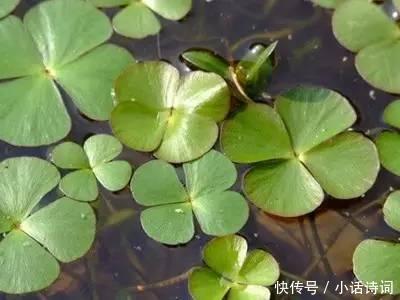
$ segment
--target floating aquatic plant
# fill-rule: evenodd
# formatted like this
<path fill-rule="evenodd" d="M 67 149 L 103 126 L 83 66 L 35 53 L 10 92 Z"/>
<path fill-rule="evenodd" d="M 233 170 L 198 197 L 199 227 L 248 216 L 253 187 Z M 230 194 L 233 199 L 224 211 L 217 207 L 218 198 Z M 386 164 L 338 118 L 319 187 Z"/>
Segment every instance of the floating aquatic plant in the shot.
<path fill-rule="evenodd" d="M 362 134 L 346 130 L 356 121 L 356 113 L 347 100 L 336 92 L 322 88 L 306 87 L 297 87 L 277 97 L 274 108 L 264 104 L 249 104 L 222 124 L 221 143 L 224 153 L 234 162 L 255 164 L 245 176 L 243 185 L 244 191 L 248 198 L 259 207 L 268 212 L 279 216 L 292 217 L 306 214 L 316 209 L 323 201 L 324 191 L 332 197 L 340 199 L 349 199 L 363 195 L 375 182 L 379 169 L 379 161 L 375 144 Z"/>
<path fill-rule="evenodd" d="M 353 256 L 354 268 L 354 272 L 358 279 L 366 284 L 369 282 L 377 282 L 388 281 L 393 282 L 393 294 L 400 294 L 400 266 L 399 262 L 400 256 L 400 243 L 391 241 L 369 239 L 362 242 L 357 248 Z M 385 131 L 378 136 L 376 141 L 382 165 L 391 172 L 400 177 L 400 133 L 392 131 Z M 400 191 L 394 191 L 388 196 L 383 207 L 383 213 L 385 222 L 393 229 L 400 232 Z M 388 105 L 384 113 L 384 121 L 395 128 L 400 129 L 400 99 Z"/>
<path fill-rule="evenodd" d="M 154 13 L 159 15 L 168 20 L 179 20 L 185 17 L 190 11 L 192 4 L 192 0 L 143 0 L 139 1 L 135 0 L 88 0 L 98 7 L 123 7 L 121 11 L 116 14 L 113 19 L 113 24 L 115 31 L 122 35 L 129 37 L 138 39 L 157 34 L 161 29 L 161 25 Z"/>
<path fill-rule="evenodd" d="M 131 189 L 135 200 L 140 204 L 148 207 L 141 213 L 141 220 L 142 226 L 147 235 L 159 242 L 167 244 L 174 245 L 188 242 L 194 235 L 194 225 L 193 214 L 194 214 L 203 232 L 209 235 L 220 236 L 235 233 L 241 229 L 248 219 L 249 211 L 246 201 L 240 194 L 232 191 L 227 191 L 236 181 L 237 173 L 234 165 L 223 155 L 216 151 L 212 150 L 199 159 L 183 165 L 185 176 L 185 187 L 180 181 L 172 165 L 160 160 L 153 160 L 143 165 L 134 173 L 131 184 Z"/>
<path fill-rule="evenodd" d="M 228 113 L 230 106 L 230 96 L 228 87 L 222 78 L 215 74 L 200 72 L 192 72 L 180 79 L 178 69 L 164 62 L 146 62 L 132 65 L 118 78 L 115 87 L 115 98 L 116 106 L 111 115 L 111 125 L 114 133 L 121 142 L 135 150 L 150 152 L 154 151 L 156 157 L 166 161 L 177 163 L 193 160 L 201 156 L 212 148 L 218 137 L 218 127 L 217 122 L 222 121 Z"/>
<path fill-rule="evenodd" d="M 356 67 L 361 76 L 372 85 L 387 92 L 396 93 L 400 93 L 400 30 L 396 22 L 386 15 L 379 5 L 363 0 L 348 0 L 338 6 L 333 16 L 333 30 L 336 37 L 342 45 L 353 52 L 357 52 L 356 61 Z"/>
<path fill-rule="evenodd" d="M 57 185 L 60 179 L 60 174 L 54 166 L 43 160 L 31 157 L 9 158 L 0 163 L 0 191 L 1 195 L 0 208 L 0 231 L 3 237 L 0 241 L 0 291 L 13 294 L 33 292 L 48 287 L 58 276 L 61 270 L 58 261 L 64 262 L 70 262 L 84 255 L 89 249 L 94 239 L 95 231 L 95 219 L 94 212 L 88 204 L 82 203 L 66 198 L 59 199 L 47 205 L 41 202 L 42 198 Z"/>
<path fill-rule="evenodd" d="M 188 50 L 181 57 L 189 66 L 210 72 L 217 73 L 227 81 L 233 89 L 235 96 L 247 102 L 251 102 L 251 99 L 259 98 L 264 91 L 271 78 L 272 72 L 275 66 L 275 58 L 274 53 L 277 43 L 277 41 L 268 46 L 260 44 L 253 45 L 251 48 L 237 64 L 233 65 L 221 57 L 207 50 Z"/>
<path fill-rule="evenodd" d="M 20 0 L 2 0 L 0 3 L 0 19 L 6 16 L 12 12 L 17 6 L 19 4 Z"/>
<path fill-rule="evenodd" d="M 98 195 L 98 182 L 109 191 L 117 191 L 122 189 L 128 184 L 131 177 L 132 169 L 128 162 L 120 160 L 114 160 L 122 151 L 122 146 L 120 142 L 112 136 L 104 134 L 99 134 L 91 137 L 86 140 L 83 147 L 73 142 L 67 142 L 57 145 L 51 153 L 51 158 L 55 165 L 63 169 L 76 170 L 63 177 L 60 183 L 60 190 L 67 196 L 74 199 L 82 201 L 93 201 L 97 199 Z"/>
<path fill-rule="evenodd" d="M 189 276 L 189 290 L 191 295 L 194 300 L 220 300 L 224 299 L 235 300 L 266 300 L 270 299 L 270 290 L 266 287 L 272 285 L 279 279 L 279 265 L 271 254 L 262 250 L 253 250 L 247 253 L 248 247 L 245 239 L 236 235 L 232 235 L 213 239 L 207 244 L 203 250 L 203 259 L 207 267 L 194 268 Z"/>
<path fill-rule="evenodd" d="M 71 97 L 74 103 L 83 114 L 95 120 L 108 120 L 113 106 L 111 94 L 113 81 L 126 66 L 133 62 L 131 55 L 124 49 L 110 44 L 101 45 L 112 35 L 112 29 L 107 17 L 87 2 L 80 0 L 52 0 L 43 2 L 31 9 L 25 16 L 23 22 L 16 17 L 10 16 L 0 21 L 0 79 L 13 79 L 0 84 L 0 139 L 19 146 L 36 146 L 53 143 L 65 137 L 70 130 L 71 121 L 63 102 L 60 92 L 55 83 L 59 84 Z"/>

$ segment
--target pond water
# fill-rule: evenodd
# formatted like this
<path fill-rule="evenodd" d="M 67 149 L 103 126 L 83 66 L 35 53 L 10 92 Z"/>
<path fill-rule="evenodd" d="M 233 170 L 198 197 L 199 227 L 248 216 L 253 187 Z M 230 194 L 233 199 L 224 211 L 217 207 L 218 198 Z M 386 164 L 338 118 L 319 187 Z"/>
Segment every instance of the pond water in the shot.
<path fill-rule="evenodd" d="M 278 66 L 266 91 L 272 95 L 298 84 L 308 84 L 326 87 L 338 91 L 347 97 L 357 109 L 360 116 L 353 130 L 362 130 L 373 138 L 384 125 L 381 118 L 384 107 L 395 97 L 376 90 L 363 81 L 354 68 L 354 56 L 336 42 L 331 29 L 331 13 L 304 0 L 194 0 L 194 8 L 186 20 L 178 23 L 164 21 L 161 35 L 137 41 L 114 35 L 112 41 L 129 49 L 138 60 L 168 60 L 183 71 L 188 70 L 180 61 L 180 54 L 190 48 L 208 48 L 232 60 L 239 59 L 251 45 L 257 42 L 266 43 L 278 39 Z M 192 266 L 201 265 L 201 248 L 210 238 L 199 233 L 188 245 L 180 247 L 167 247 L 147 238 L 140 226 L 139 217 L 140 207 L 132 201 L 129 190 L 114 194 L 103 190 L 97 204 L 99 221 L 97 239 L 91 250 L 84 258 L 62 267 L 62 275 L 54 285 L 42 292 L 24 296 L 12 296 L 0 294 L 0 300 L 22 299 L 27 300 L 39 299 L 148 300 L 190 300 L 186 286 L 185 274 Z M 377 183 L 364 197 L 349 201 L 326 199 L 322 207 L 306 217 L 291 219 L 282 219 L 269 216 L 252 206 L 249 222 L 240 233 L 249 240 L 250 247 L 267 249 L 277 258 L 285 275 L 280 280 L 314 280 L 323 289 L 327 288 L 326 294 L 322 291 L 313 297 L 305 292 L 295 296 L 275 295 L 273 299 L 373 299 L 373 296 L 341 295 L 335 289 L 340 283 L 349 284 L 354 278 L 351 261 L 354 249 L 361 240 L 371 237 L 396 239 L 400 236 L 384 224 L 379 203 L 391 188 L 400 188 L 400 179 L 382 170 Z M 82 143 L 87 136 L 96 133 L 110 132 L 109 124 L 91 121 L 81 116 L 68 100 L 67 105 L 73 119 L 73 128 L 68 139 Z M 46 158 L 49 151 L 48 147 L 32 148 L 20 148 L 0 143 L 0 158 L 25 155 L 33 155 Z M 122 156 L 136 167 L 151 159 L 151 155 L 125 150 Z M 23 0 L 16 13 L 20 16 L 40 0 Z M 133 210 L 135 214 L 121 223 L 110 225 L 121 212 L 130 214 Z M 116 11 L 108 9 L 110 16 Z M 247 168 L 242 165 L 241 172 Z"/>

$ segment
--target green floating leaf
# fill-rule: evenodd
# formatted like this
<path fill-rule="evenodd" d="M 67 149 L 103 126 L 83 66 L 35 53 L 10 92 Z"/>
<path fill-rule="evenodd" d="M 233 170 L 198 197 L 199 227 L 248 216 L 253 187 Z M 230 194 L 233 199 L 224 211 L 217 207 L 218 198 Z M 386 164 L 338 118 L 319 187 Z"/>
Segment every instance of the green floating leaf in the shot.
<path fill-rule="evenodd" d="M 0 120 L 0 139 L 17 146 L 37 146 L 51 144 L 65 137 L 71 129 L 71 122 L 55 82 L 64 88 L 82 113 L 95 120 L 108 120 L 112 109 L 112 85 L 117 76 L 124 68 L 133 62 L 131 55 L 123 49 L 112 45 L 101 45 L 112 35 L 112 28 L 106 16 L 87 2 L 80 0 L 56 0 L 42 2 L 27 12 L 23 23 L 16 17 L 10 16 L 0 21 L 0 54 L 2 58 L 0 62 L 0 79 L 9 79 L 0 85 L 0 114 L 6 116 Z"/>
<path fill-rule="evenodd" d="M 229 70 L 230 66 L 228 62 L 224 59 L 217 55 L 207 50 L 189 50 L 182 53 L 182 58 L 184 62 L 195 68 L 209 72 L 212 72 L 218 74 L 226 80 L 230 80 L 231 75 Z"/>
<path fill-rule="evenodd" d="M 141 221 L 144 231 L 152 238 L 163 243 L 173 245 L 187 243 L 194 235 L 194 215 L 198 221 L 203 232 L 210 235 L 220 236 L 234 233 L 241 229 L 248 219 L 249 211 L 246 201 L 240 194 L 227 190 L 235 183 L 237 174 L 233 164 L 220 153 L 212 150 L 199 159 L 183 165 L 186 178 L 186 190 L 179 180 L 173 167 L 166 162 L 155 160 L 142 165 L 134 174 L 131 183 L 131 188 L 134 199 L 140 204 L 149 207 L 142 212 Z"/>
<path fill-rule="evenodd" d="M 116 7 L 123 6 L 122 10 L 113 17 L 113 25 L 117 33 L 132 38 L 141 39 L 151 35 L 158 34 L 161 29 L 161 25 L 154 13 L 156 13 L 165 18 L 171 20 L 179 20 L 186 16 L 190 10 L 192 5 L 192 0 L 171 0 L 167 1 L 161 0 L 144 0 L 140 1 L 122 0 L 88 0 L 94 5 L 98 7 Z"/>
<path fill-rule="evenodd" d="M 159 20 L 149 8 L 140 2 L 134 2 L 120 11 L 113 19 L 113 25 L 116 32 L 124 36 L 140 39 L 144 38 L 150 35 L 155 35 L 159 33 L 161 29 L 161 25 Z"/>
<path fill-rule="evenodd" d="M 87 139 L 84 144 L 83 148 L 78 144 L 70 142 L 66 142 L 56 146 L 51 154 L 51 158 L 54 164 L 63 169 L 71 169 L 76 170 L 63 177 L 60 183 L 60 190 L 67 196 L 73 199 L 81 201 L 93 201 L 97 199 L 98 195 L 97 179 L 102 186 L 111 191 L 117 191 L 123 189 L 129 182 L 132 173 L 132 169 L 129 163 L 125 161 L 113 161 L 122 151 L 122 145 L 117 139 L 110 135 L 104 134 L 98 134 Z"/>
<path fill-rule="evenodd" d="M 381 162 L 385 169 L 389 170 L 389 171 L 398 176 L 400 176 L 400 134 L 398 133 L 386 131 L 382 133 L 377 137 L 376 144 L 378 148 Z"/>
<path fill-rule="evenodd" d="M 384 112 L 384 122 L 388 124 L 399 129 L 400 129 L 400 100 L 396 100 L 396 101 L 391 102 L 386 108 Z"/>
<path fill-rule="evenodd" d="M 56 280 L 60 272 L 60 268 L 56 258 L 63 262 L 70 262 L 84 255 L 89 249 L 94 239 L 95 233 L 95 217 L 92 208 L 87 204 L 81 203 L 65 198 L 57 200 L 42 208 L 36 209 L 41 199 L 57 185 L 60 179 L 60 175 L 55 167 L 46 161 L 31 157 L 21 157 L 4 160 L 0 165 L 0 192 L 2 200 L 0 204 L 0 230 L 5 238 L 0 241 L 0 291 L 12 294 L 20 294 L 33 292 L 46 288 Z"/>
<path fill-rule="evenodd" d="M 371 45 L 361 50 L 356 57 L 356 67 L 361 76 L 369 83 L 374 86 L 387 92 L 394 93 L 400 93 L 399 83 L 400 85 L 400 72 L 398 71 L 400 66 L 400 40 L 391 40 Z"/>
<path fill-rule="evenodd" d="M 296 159 L 279 162 L 273 162 L 252 169 L 245 175 L 243 188 L 247 197 L 259 207 L 270 213 L 284 217 L 290 217 L 307 214 L 319 207 L 324 198 L 323 190 L 316 180 L 304 166 L 304 165 Z M 291 185 L 290 189 L 287 188 L 289 181 Z"/>
<path fill-rule="evenodd" d="M 155 156 L 163 160 L 176 163 L 189 161 L 198 158 L 211 149 L 218 137 L 218 122 L 224 119 L 229 110 L 230 103 L 229 90 L 223 79 L 215 74 L 200 72 L 192 72 L 180 80 L 177 68 L 163 62 L 147 62 L 134 65 L 126 70 L 118 79 L 115 88 L 117 106 L 112 113 L 111 120 L 111 125 L 114 133 L 124 144 L 136 150 L 150 152 L 155 150 Z"/>
<path fill-rule="evenodd" d="M 384 131 L 378 136 L 376 140 L 376 144 L 378 148 L 380 159 L 383 166 L 388 170 L 398 176 L 400 176 L 400 134 L 396 132 Z M 394 101 L 387 106 L 384 112 L 384 121 L 388 124 L 396 128 L 400 129 L 400 101 Z"/>
<path fill-rule="evenodd" d="M 381 41 L 389 40 L 393 40 L 400 37 L 400 31 L 396 24 L 388 17 L 380 7 L 368 1 L 362 0 L 347 0 L 335 10 L 332 22 L 334 34 L 338 40 L 343 46 L 352 51 L 357 52 L 368 46 Z"/>
<path fill-rule="evenodd" d="M 360 196 L 372 186 L 376 180 L 377 174 L 379 170 L 379 157 L 375 146 L 373 142 L 359 133 L 350 132 L 346 132 L 336 136 L 311 150 L 303 156 L 303 162 L 328 194 L 339 199 L 350 199 Z"/>
<path fill-rule="evenodd" d="M 255 250 L 247 253 L 247 243 L 245 239 L 239 236 L 234 235 L 230 235 L 214 239 L 207 244 L 203 251 L 203 258 L 207 267 L 199 268 L 194 268 L 189 276 L 189 280 L 188 284 L 190 293 L 194 300 L 223 300 L 227 294 L 227 299 L 234 300 L 260 300 L 270 299 L 270 291 L 266 286 L 272 285 L 279 279 L 279 266 L 275 259 L 268 253 L 262 250 Z"/>
<path fill-rule="evenodd" d="M 400 231 L 400 191 L 396 191 L 392 193 L 391 193 L 387 199 L 383 207 L 383 212 L 385 221 L 389 226 L 398 231 Z"/>
<path fill-rule="evenodd" d="M 396 93 L 400 93 L 400 73 L 398 72 L 400 65 L 400 58 L 399 54 L 400 44 L 400 31 L 396 23 L 386 14 L 382 8 L 370 1 L 360 0 L 349 0 L 340 5 L 335 12 L 333 18 L 333 29 L 336 37 L 343 46 L 355 52 L 359 52 L 356 57 L 356 67 L 361 76 L 369 83 L 374 86 L 387 92 Z"/>
<path fill-rule="evenodd" d="M 244 190 L 249 199 L 259 207 L 268 212 L 279 216 L 292 217 L 306 214 L 314 210 L 321 204 L 324 197 L 323 190 L 339 199 L 355 198 L 364 194 L 375 182 L 379 169 L 379 161 L 376 147 L 369 139 L 358 133 L 341 133 L 352 125 L 357 120 L 354 110 L 345 98 L 335 92 L 321 88 L 307 87 L 298 87 L 278 96 L 275 105 L 275 109 L 263 104 L 249 104 L 231 118 L 225 121 L 222 127 L 221 144 L 223 151 L 232 161 L 242 163 L 260 163 L 251 168 L 244 178 Z M 287 182 L 292 182 L 291 189 L 287 189 Z"/>
<path fill-rule="evenodd" d="M 2 0 L 0 3 L 0 19 L 6 16 L 12 12 L 17 6 L 19 4 L 20 0 Z"/>
<path fill-rule="evenodd" d="M 379 284 L 382 282 L 393 282 L 393 294 L 400 294 L 400 266 L 398 262 L 400 259 L 400 244 L 390 242 L 375 240 L 366 240 L 359 244 L 354 253 L 353 258 L 354 272 L 357 278 L 366 285 L 375 282 Z M 380 288 L 377 293 L 383 293 Z"/>
<path fill-rule="evenodd" d="M 263 91 L 270 80 L 273 69 L 275 66 L 275 60 L 273 54 L 278 42 L 275 42 L 267 47 L 263 45 L 259 44 L 253 46 L 248 52 L 241 60 L 236 67 L 235 71 L 238 77 L 239 81 L 250 98 L 257 97 Z"/>

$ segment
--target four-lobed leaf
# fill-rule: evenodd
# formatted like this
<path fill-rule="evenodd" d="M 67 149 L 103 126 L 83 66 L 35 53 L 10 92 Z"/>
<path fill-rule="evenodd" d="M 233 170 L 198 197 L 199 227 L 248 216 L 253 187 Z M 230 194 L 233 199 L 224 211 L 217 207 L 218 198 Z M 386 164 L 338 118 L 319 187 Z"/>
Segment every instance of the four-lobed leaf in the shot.
<path fill-rule="evenodd" d="M 350 0 L 344 2 L 338 6 L 333 16 L 333 30 L 336 37 L 341 44 L 348 49 L 354 52 L 358 52 L 356 59 L 356 67 L 361 76 L 372 85 L 387 92 L 394 93 L 400 93 L 400 74 L 399 70 L 400 66 L 400 30 L 395 21 L 390 18 L 379 6 L 369 1 L 361 0 Z"/>
<path fill-rule="evenodd" d="M 263 300 L 270 299 L 270 290 L 266 287 L 272 285 L 279 279 L 279 265 L 271 254 L 262 250 L 255 250 L 247 252 L 248 248 L 246 240 L 240 236 L 234 235 L 229 235 L 223 237 L 215 238 L 208 243 L 203 250 L 203 257 L 206 267 L 194 268 L 189 276 L 189 290 L 191 295 L 194 300 L 221 300 L 226 298 L 230 300 Z"/>
<path fill-rule="evenodd" d="M 104 134 L 99 134 L 91 137 L 86 140 L 83 147 L 73 142 L 67 142 L 57 145 L 53 150 L 51 154 L 51 158 L 54 164 L 63 169 L 75 170 L 63 177 L 60 183 L 60 190 L 67 196 L 73 199 L 81 201 L 93 201 L 97 199 L 98 195 L 98 182 L 109 191 L 117 191 L 122 189 L 128 184 L 131 177 L 132 169 L 128 162 L 120 160 L 113 161 L 122 151 L 122 146 L 120 142 L 112 136 Z"/>
<path fill-rule="evenodd" d="M 268 212 L 279 216 L 292 217 L 306 214 L 316 209 L 324 199 L 324 192 L 338 199 L 349 199 L 363 195 L 375 182 L 379 169 L 379 161 L 376 148 L 372 141 L 361 134 L 353 132 L 345 132 L 356 120 L 356 113 L 347 100 L 337 93 L 326 89 L 310 87 L 297 87 L 277 97 L 274 108 L 264 104 L 249 104 L 223 123 L 221 137 L 222 150 L 232 161 L 240 163 L 259 163 L 250 169 L 245 176 L 243 187 L 248 198 L 259 207 Z"/>
<path fill-rule="evenodd" d="M 161 25 L 154 13 L 155 13 L 169 20 L 179 20 L 185 17 L 190 11 L 192 4 L 192 0 L 144 0 L 140 1 L 122 0 L 88 0 L 94 5 L 98 7 L 123 7 L 121 11 L 116 14 L 113 19 L 113 25 L 116 32 L 124 36 L 139 39 L 152 35 L 158 34 L 161 29 Z"/>
<path fill-rule="evenodd" d="M 235 233 L 241 229 L 248 219 L 249 209 L 245 199 L 238 193 L 227 190 L 235 183 L 237 175 L 235 167 L 227 158 L 217 151 L 212 150 L 201 158 L 183 165 L 185 176 L 185 187 L 180 181 L 172 165 L 160 160 L 153 160 L 143 165 L 134 173 L 131 183 L 131 188 L 134 199 L 140 204 L 148 207 L 141 213 L 141 221 L 144 231 L 153 239 L 162 243 L 173 245 L 186 243 L 191 240 L 194 234 L 194 215 L 198 221 L 203 232 L 209 235 L 220 236 Z"/>
<path fill-rule="evenodd" d="M 219 75 L 201 72 L 192 72 L 180 79 L 178 69 L 164 62 L 146 62 L 136 64 L 128 68 L 117 80 L 115 87 L 116 106 L 111 115 L 111 126 L 114 133 L 121 142 L 135 150 L 150 152 L 154 151 L 156 157 L 169 162 L 179 163 L 192 160 L 201 156 L 212 148 L 218 137 L 218 127 L 217 122 L 222 121 L 228 113 L 230 106 L 230 97 L 229 90 L 224 80 Z"/>
<path fill-rule="evenodd" d="M 62 262 L 70 262 L 84 255 L 89 249 L 93 242 L 95 234 L 95 216 L 91 207 L 85 203 L 80 203 L 68 198 L 61 198 L 45 206 L 41 204 L 41 199 L 56 186 L 60 179 L 60 174 L 54 166 L 43 160 L 31 156 L 7 159 L 0 163 L 0 192 L 2 201 L 0 201 L 0 232 L 4 237 L 0 242 L 0 291 L 12 294 L 21 294 L 40 290 L 47 287 L 56 280 L 60 272 L 58 260 Z"/>
<path fill-rule="evenodd" d="M 114 80 L 124 68 L 133 62 L 130 53 L 124 49 L 111 44 L 103 44 L 113 33 L 108 17 L 83 0 L 54 0 L 42 2 L 27 12 L 23 21 L 14 16 L 10 16 L 0 21 L 0 57 L 0 79 L 10 79 L 0 84 L 0 116 L 0 139 L 17 146 L 31 146 L 48 145 L 64 138 L 70 130 L 71 121 L 56 83 L 66 91 L 80 111 L 91 119 L 108 121 L 113 105 L 111 93 Z"/>

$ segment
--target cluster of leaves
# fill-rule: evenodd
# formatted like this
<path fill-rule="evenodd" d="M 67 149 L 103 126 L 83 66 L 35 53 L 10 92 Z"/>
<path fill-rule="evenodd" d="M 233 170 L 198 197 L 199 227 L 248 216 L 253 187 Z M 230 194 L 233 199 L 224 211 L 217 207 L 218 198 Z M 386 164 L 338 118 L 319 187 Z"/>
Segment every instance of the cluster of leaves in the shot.
<path fill-rule="evenodd" d="M 270 300 L 270 290 L 265 286 L 271 286 L 279 279 L 279 265 L 271 254 L 261 250 L 254 250 L 247 253 L 247 243 L 245 239 L 239 236 L 230 235 L 224 237 L 216 238 L 208 243 L 203 250 L 203 260 L 208 267 L 194 268 L 189 277 L 189 291 L 194 300 L 220 300 L 224 299 L 235 300 Z"/>
<path fill-rule="evenodd" d="M 89 249 L 94 240 L 95 232 L 95 216 L 93 210 L 88 204 L 75 201 L 68 198 L 62 198 L 54 201 L 47 205 L 43 198 L 59 183 L 60 175 L 57 169 L 46 161 L 32 157 L 9 158 L 0 163 L 0 191 L 1 195 L 0 208 L 0 233 L 3 237 L 0 241 L 0 290 L 12 294 L 26 293 L 40 290 L 50 285 L 58 276 L 61 270 L 58 261 L 64 262 L 70 262 L 84 255 Z"/>
<path fill-rule="evenodd" d="M 146 62 L 135 64 L 125 70 L 121 76 L 117 79 L 115 87 L 115 97 L 116 107 L 112 112 L 110 122 L 114 133 L 119 140 L 129 147 L 139 151 L 150 152 L 154 151 L 156 157 L 166 161 L 177 163 L 189 161 L 200 157 L 212 148 L 218 137 L 218 127 L 217 123 L 225 118 L 230 108 L 230 95 L 228 87 L 224 80 L 216 74 L 200 72 L 192 72 L 181 79 L 177 69 L 171 65 L 164 62 Z"/>
<path fill-rule="evenodd" d="M 367 283 L 371 282 L 392 281 L 394 286 L 393 291 L 394 294 L 400 294 L 400 267 L 399 263 L 400 255 L 400 243 L 396 242 L 369 239 L 361 243 L 357 248 L 353 256 L 354 266 L 354 272 L 360 281 Z M 398 176 L 400 176 L 400 133 L 392 131 L 385 131 L 378 136 L 376 141 L 382 165 L 388 170 Z M 385 222 L 393 229 L 400 232 L 400 191 L 394 191 L 388 197 L 383 207 L 383 211 Z M 391 103 L 385 110 L 384 115 L 384 119 L 387 124 L 397 129 L 400 129 L 400 99 Z"/>
<path fill-rule="evenodd" d="M 186 189 L 181 183 L 172 165 L 160 160 L 153 160 L 139 167 L 132 177 L 131 188 L 134 199 L 140 204 L 149 207 L 141 213 L 141 224 L 147 235 L 159 242 L 171 245 L 186 243 L 194 237 L 194 225 L 193 214 L 194 214 L 203 232 L 210 235 L 221 236 L 236 233 L 245 225 L 249 215 L 248 205 L 243 197 L 238 193 L 231 191 L 227 191 L 236 181 L 237 173 L 234 165 L 223 155 L 213 149 L 201 158 L 192 162 L 183 165 Z"/>
<path fill-rule="evenodd" d="M 116 7 L 123 6 L 123 9 L 114 16 L 113 21 L 113 25 L 116 32 L 125 36 L 138 39 L 157 34 L 161 29 L 161 25 L 158 19 L 153 12 L 154 12 L 169 20 L 179 20 L 185 17 L 191 9 L 192 4 L 192 0 L 140 0 L 87 0 L 98 7 Z"/>
<path fill-rule="evenodd" d="M 234 95 L 245 102 L 252 102 L 252 99 L 256 99 L 260 98 L 266 86 L 269 82 L 271 78 L 272 72 L 275 66 L 275 57 L 274 52 L 277 45 L 277 41 L 268 46 L 260 44 L 253 45 L 251 48 L 238 63 L 231 66 L 232 63 L 228 62 L 223 58 L 207 50 L 189 50 L 182 54 L 182 59 L 191 67 L 218 74 L 228 82 L 234 92 Z"/>
<path fill-rule="evenodd" d="M 383 11 L 379 5 L 363 0 L 348 0 L 339 5 L 335 11 L 333 17 L 333 31 L 338 41 L 345 47 L 353 52 L 357 52 L 356 61 L 356 67 L 360 75 L 368 82 L 372 85 L 387 92 L 394 93 L 400 93 L 400 29 L 394 20 L 393 20 Z M 397 8 L 400 8 L 400 1 L 394 1 Z"/>
<path fill-rule="evenodd" d="M 60 168 L 65 169 L 76 170 L 63 177 L 60 183 L 60 190 L 67 196 L 73 199 L 81 201 L 93 201 L 97 199 L 98 195 L 98 188 L 97 179 L 106 190 L 117 191 L 123 189 L 128 183 L 131 177 L 132 169 L 129 163 L 121 160 L 113 161 L 122 151 L 122 145 L 117 139 L 112 136 L 104 134 L 100 134 L 91 137 L 86 140 L 83 147 L 73 142 L 67 142 L 57 145 L 51 153 L 51 158 L 54 164 Z"/>
<path fill-rule="evenodd" d="M 11 79 L 0 84 L 0 139 L 17 146 L 35 146 L 51 144 L 65 137 L 70 130 L 71 121 L 55 81 L 68 93 L 80 111 L 90 118 L 97 120 L 108 120 L 113 107 L 111 92 L 114 79 L 130 64 L 134 62 L 129 52 L 124 49 L 111 44 L 103 44 L 112 35 L 112 28 L 107 16 L 88 3 L 81 0 L 54 0 L 42 2 L 30 10 L 25 16 L 23 22 L 15 16 L 10 16 L 0 21 L 0 74 L 0 79 Z"/>
<path fill-rule="evenodd" d="M 0 3 L 0 19 L 6 16 L 12 12 L 17 6 L 19 4 L 20 0 L 2 0 Z"/>
<path fill-rule="evenodd" d="M 324 192 L 338 199 L 349 199 L 363 195 L 375 182 L 379 169 L 378 154 L 374 143 L 360 133 L 346 131 L 356 120 L 356 113 L 347 100 L 339 94 L 327 89 L 308 87 L 297 87 L 277 97 L 274 108 L 264 104 L 250 104 L 223 123 L 221 134 L 221 145 L 225 154 L 233 161 L 239 163 L 258 163 L 245 175 L 243 189 L 248 198 L 259 207 L 272 214 L 287 217 L 301 216 L 314 210 L 323 202 Z"/>

